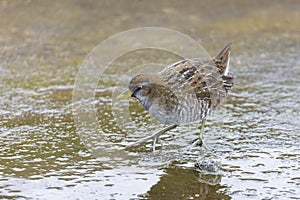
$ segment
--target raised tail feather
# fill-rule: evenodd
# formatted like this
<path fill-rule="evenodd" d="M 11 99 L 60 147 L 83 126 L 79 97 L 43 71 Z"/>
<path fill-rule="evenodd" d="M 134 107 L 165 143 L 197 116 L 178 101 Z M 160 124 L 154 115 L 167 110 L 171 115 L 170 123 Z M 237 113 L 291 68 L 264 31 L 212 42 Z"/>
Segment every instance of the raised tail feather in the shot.
<path fill-rule="evenodd" d="M 226 76 L 228 75 L 230 60 L 231 47 L 231 43 L 230 43 L 226 45 L 217 56 L 213 59 L 220 71 L 220 73 Z"/>
<path fill-rule="evenodd" d="M 223 84 L 223 86 L 227 94 L 229 90 L 233 87 L 234 81 L 233 75 L 229 73 L 230 56 L 231 50 L 231 43 L 228 43 L 214 59 L 214 61 L 219 69 L 221 74 L 222 74 Z"/>

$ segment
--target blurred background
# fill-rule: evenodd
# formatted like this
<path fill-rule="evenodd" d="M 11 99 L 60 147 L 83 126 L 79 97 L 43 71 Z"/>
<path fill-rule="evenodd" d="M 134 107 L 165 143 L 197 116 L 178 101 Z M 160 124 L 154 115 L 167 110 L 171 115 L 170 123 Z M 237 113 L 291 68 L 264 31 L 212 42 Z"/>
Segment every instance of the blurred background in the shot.
<path fill-rule="evenodd" d="M 299 137 L 300 73 L 300 2 L 293 0 L 266 0 L 243 1 L 235 0 L 197 1 L 153 1 L 139 0 L 117 1 L 68 0 L 62 1 L 0 0 L 0 180 L 0 199 L 51 199 L 59 197 L 63 199 L 250 199 L 300 199 L 299 161 L 300 157 Z M 188 35 L 200 43 L 212 56 L 230 41 L 232 42 L 232 53 L 231 70 L 236 78 L 235 86 L 226 103 L 216 114 L 226 113 L 221 129 L 210 138 L 222 163 L 223 175 L 209 178 L 218 180 L 216 185 L 203 181 L 203 175 L 185 164 L 156 167 L 150 164 L 148 168 L 123 163 L 111 165 L 104 159 L 95 158 L 85 147 L 77 134 L 72 115 L 72 92 L 76 75 L 82 62 L 91 50 L 102 41 L 113 35 L 125 30 L 148 26 L 170 28 Z M 99 90 L 96 97 L 111 99 L 106 90 Z M 129 64 L 135 65 L 135 61 L 119 60 L 117 65 L 122 66 Z M 99 107 L 99 116 L 108 119 L 110 114 Z M 206 129 L 206 136 L 213 130 L 213 119 Z M 192 139 L 182 137 L 182 146 Z M 141 149 L 141 155 L 148 151 Z"/>

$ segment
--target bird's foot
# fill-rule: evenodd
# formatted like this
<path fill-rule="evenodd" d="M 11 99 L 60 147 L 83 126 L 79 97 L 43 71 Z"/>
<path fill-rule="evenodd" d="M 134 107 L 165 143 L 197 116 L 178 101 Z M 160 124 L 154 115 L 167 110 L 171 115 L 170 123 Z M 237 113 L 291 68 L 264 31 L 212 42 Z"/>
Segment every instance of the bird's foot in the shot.
<path fill-rule="evenodd" d="M 194 138 L 192 145 L 197 146 L 198 146 L 202 147 L 203 143 L 202 139 L 200 138 L 196 138 L 195 140 Z"/>
<path fill-rule="evenodd" d="M 167 127 L 166 127 L 163 129 L 159 131 L 148 137 L 143 138 L 132 144 L 126 146 L 125 149 L 129 149 L 140 145 L 150 140 L 153 140 L 153 152 L 155 152 L 155 148 L 156 144 L 159 139 L 160 136 L 164 133 L 168 131 L 177 127 L 179 125 L 172 125 Z"/>
<path fill-rule="evenodd" d="M 192 144 L 191 147 L 196 146 L 202 147 L 207 150 L 210 150 L 207 146 L 203 141 L 202 139 L 198 137 L 198 138 L 195 139 Z"/>
<path fill-rule="evenodd" d="M 156 149 L 156 145 L 159 140 L 160 135 L 154 135 L 153 138 L 153 142 L 152 149 L 154 153 Z"/>

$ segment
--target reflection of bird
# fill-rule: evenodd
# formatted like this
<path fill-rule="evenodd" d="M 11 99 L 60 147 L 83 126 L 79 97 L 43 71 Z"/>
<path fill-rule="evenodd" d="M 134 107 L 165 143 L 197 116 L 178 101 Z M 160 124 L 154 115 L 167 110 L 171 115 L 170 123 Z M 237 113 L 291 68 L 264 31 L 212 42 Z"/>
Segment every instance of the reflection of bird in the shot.
<path fill-rule="evenodd" d="M 176 125 L 203 120 L 200 137 L 201 139 L 204 125 L 204 120 L 211 110 L 217 107 L 227 94 L 228 90 L 233 86 L 233 76 L 228 74 L 230 57 L 230 44 L 228 44 L 215 58 L 203 60 L 197 59 L 188 60 L 186 59 L 169 66 L 160 72 L 155 74 L 141 74 L 136 76 L 130 81 L 129 88 L 132 97 L 137 98 L 143 106 L 147 109 L 150 114 L 160 122 L 165 124 L 172 125 L 168 130 L 175 127 Z M 164 131 L 155 136 L 157 137 L 165 131 Z"/>

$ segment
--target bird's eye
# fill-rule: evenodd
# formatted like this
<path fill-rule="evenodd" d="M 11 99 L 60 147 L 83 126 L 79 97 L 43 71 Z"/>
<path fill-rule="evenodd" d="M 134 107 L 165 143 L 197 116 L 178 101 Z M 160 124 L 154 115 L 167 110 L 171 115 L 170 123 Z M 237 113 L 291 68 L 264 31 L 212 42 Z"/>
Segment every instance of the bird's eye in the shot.
<path fill-rule="evenodd" d="M 142 86 L 138 86 L 136 90 L 137 91 L 141 90 L 143 87 Z"/>
<path fill-rule="evenodd" d="M 136 93 L 142 89 L 143 87 L 142 86 L 138 86 L 134 91 L 131 96 L 134 97 L 135 97 Z"/>

